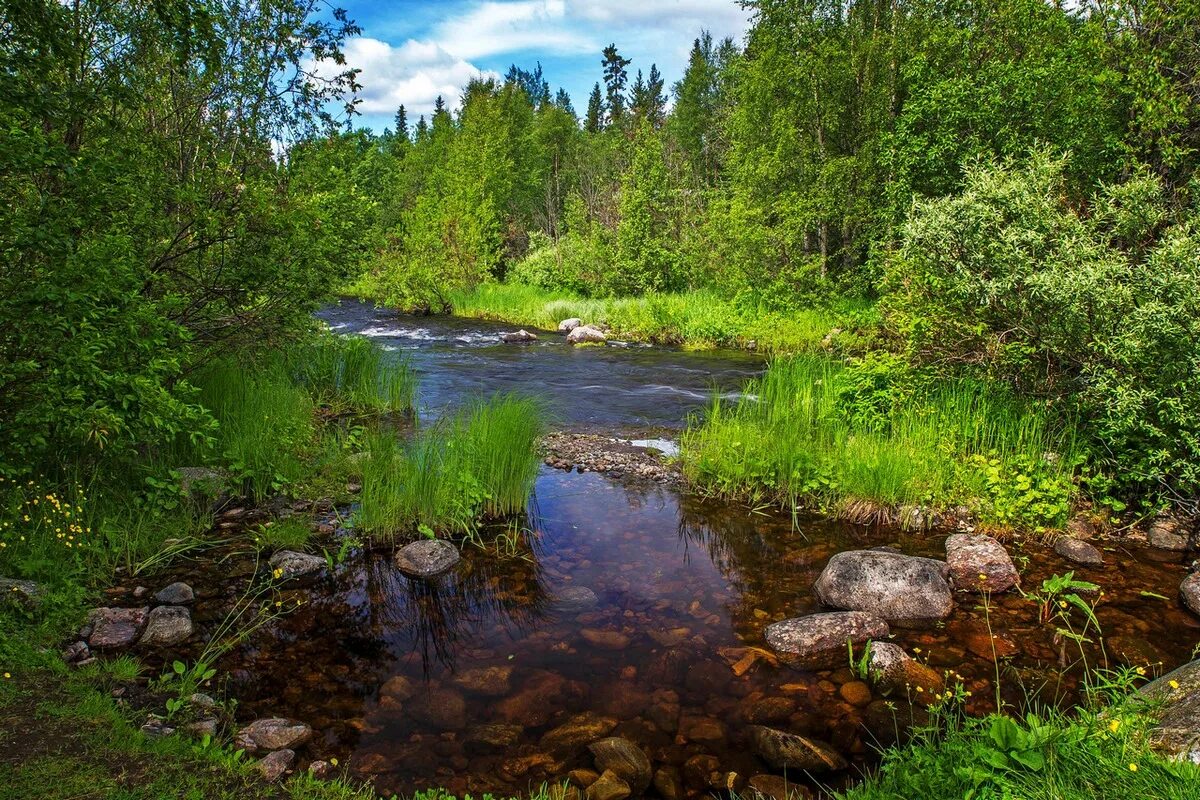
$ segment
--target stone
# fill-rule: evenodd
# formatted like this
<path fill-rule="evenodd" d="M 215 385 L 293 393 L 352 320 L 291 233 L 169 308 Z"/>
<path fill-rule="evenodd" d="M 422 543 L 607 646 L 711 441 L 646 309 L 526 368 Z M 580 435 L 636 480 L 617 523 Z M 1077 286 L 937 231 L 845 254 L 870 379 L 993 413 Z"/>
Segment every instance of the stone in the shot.
<path fill-rule="evenodd" d="M 183 582 L 174 582 L 165 587 L 155 594 L 154 598 L 157 602 L 168 605 L 182 605 L 190 603 L 194 600 L 194 592 L 191 586 Z"/>
<path fill-rule="evenodd" d="M 1180 592 L 1183 603 L 1187 609 L 1195 614 L 1200 615 L 1200 572 L 1193 572 L 1184 579 L 1180 586 Z"/>
<path fill-rule="evenodd" d="M 1115 635 L 1107 638 L 1105 642 L 1106 648 L 1111 656 L 1127 666 L 1144 668 L 1153 673 L 1159 673 L 1169 658 L 1159 647 L 1140 637 L 1124 635 Z"/>
<path fill-rule="evenodd" d="M 566 784 L 554 783 L 546 787 L 545 794 L 547 800 L 584 800 L 584 794 L 578 786 Z"/>
<path fill-rule="evenodd" d="M 522 726 L 498 723 L 481 725 L 471 729 L 465 737 L 465 742 L 469 745 L 474 745 L 481 749 L 490 749 L 499 750 L 513 747 L 520 740 L 524 730 Z"/>
<path fill-rule="evenodd" d="M 191 706 L 204 710 L 210 710 L 216 708 L 217 704 L 214 698 L 205 693 L 195 692 L 190 695 L 189 700 Z"/>
<path fill-rule="evenodd" d="M 410 698 L 415 694 L 415 690 L 410 679 L 402 675 L 396 675 L 384 682 L 380 689 L 380 697 L 389 697 L 401 702 Z"/>
<path fill-rule="evenodd" d="M 461 557 L 457 548 L 452 544 L 443 540 L 427 539 L 411 543 L 399 549 L 394 556 L 394 563 L 399 570 L 410 577 L 421 578 L 430 578 L 449 571 L 458 563 Z"/>
<path fill-rule="evenodd" d="M 180 488 L 183 494 L 191 499 L 193 503 L 219 506 L 227 497 L 226 489 L 228 482 L 227 475 L 223 471 L 202 467 L 180 467 L 175 470 L 179 477 Z"/>
<path fill-rule="evenodd" d="M 571 751 L 601 739 L 609 734 L 617 726 L 617 720 L 610 717 L 605 717 L 588 711 L 573 716 L 564 723 L 544 734 L 540 741 L 541 747 L 551 752 Z"/>
<path fill-rule="evenodd" d="M 1103 565 L 1104 561 L 1102 552 L 1094 546 L 1077 538 L 1066 536 L 1058 536 L 1054 543 L 1054 550 L 1061 556 L 1071 561 L 1085 566 L 1098 567 Z"/>
<path fill-rule="evenodd" d="M 591 326 L 580 325 L 571 330 L 567 336 L 567 343 L 572 344 L 597 343 L 604 343 L 608 337 L 603 331 Z"/>
<path fill-rule="evenodd" d="M 486 696 L 497 697 L 507 695 L 511 689 L 511 678 L 514 668 L 508 665 L 494 666 L 468 669 L 454 676 L 452 680 L 455 685 L 471 693 Z"/>
<path fill-rule="evenodd" d="M 192 634 L 194 630 L 190 612 L 185 606 L 157 606 L 149 612 L 144 630 L 138 642 L 141 647 L 170 647 L 186 641 Z"/>
<path fill-rule="evenodd" d="M 905 695 L 911 700 L 928 706 L 938 702 L 945 690 L 944 679 L 935 670 L 911 657 L 898 645 L 882 642 L 871 642 L 867 666 L 868 676 L 883 695 L 898 694 Z"/>
<path fill-rule="evenodd" d="M 610 737 L 593 742 L 589 747 L 597 768 L 602 774 L 609 773 L 616 775 L 631 789 L 632 793 L 640 795 L 650 784 L 652 777 L 652 766 L 650 760 L 639 746 L 626 739 L 618 737 Z"/>
<path fill-rule="evenodd" d="M 219 721 L 215 718 L 211 717 L 207 717 L 188 724 L 185 729 L 189 733 L 198 738 L 208 737 L 215 738 L 219 727 Z"/>
<path fill-rule="evenodd" d="M 1155 519 L 1147 533 L 1147 541 L 1153 547 L 1164 550 L 1178 552 L 1183 552 L 1189 549 L 1189 542 L 1185 527 L 1174 517 L 1163 516 Z"/>
<path fill-rule="evenodd" d="M 446 689 L 435 689 L 414 696 L 407 706 L 408 713 L 418 721 L 443 730 L 459 730 L 466 727 L 467 717 L 466 702 L 460 693 Z"/>
<path fill-rule="evenodd" d="M 656 770 L 652 778 L 652 784 L 660 796 L 666 800 L 681 800 L 684 796 L 684 789 L 681 775 L 677 767 L 670 765 L 663 765 Z"/>
<path fill-rule="evenodd" d="M 327 567 L 327 562 L 323 557 L 289 550 L 282 550 L 273 554 L 268 562 L 274 576 L 278 572 L 276 579 L 282 581 L 314 575 Z"/>
<path fill-rule="evenodd" d="M 88 626 L 92 629 L 86 640 L 90 648 L 102 650 L 129 647 L 137 640 L 145 625 L 149 612 L 149 608 L 97 608 L 88 613 Z"/>
<path fill-rule="evenodd" d="M 752 699 L 744 705 L 742 715 L 746 723 L 768 725 L 784 721 L 796 711 L 796 701 L 790 697 L 782 696 L 770 696 L 763 698 Z"/>
<path fill-rule="evenodd" d="M 835 608 L 866 612 L 885 620 L 940 619 L 949 615 L 953 608 L 953 596 L 947 580 L 948 569 L 945 563 L 931 559 L 877 551 L 860 550 L 839 553 L 832 557 L 813 587 L 822 603 Z"/>
<path fill-rule="evenodd" d="M 282 749 L 270 753 L 255 764 L 255 768 L 265 780 L 272 783 L 281 779 L 292 767 L 295 761 L 296 755 L 292 749 Z"/>
<path fill-rule="evenodd" d="M 708 754 L 699 754 L 690 758 L 683 764 L 682 773 L 685 785 L 697 789 L 707 789 L 712 787 L 714 775 L 719 779 L 720 762 L 716 757 Z"/>
<path fill-rule="evenodd" d="M 888 625 L 878 617 L 862 612 L 853 611 L 817 614 L 780 621 L 768 626 L 764 633 L 767 644 L 787 663 L 801 669 L 835 668 L 846 663 L 848 642 L 857 647 L 871 640 L 885 637 L 891 634 Z"/>
<path fill-rule="evenodd" d="M 630 643 L 630 637 L 618 631 L 585 628 L 580 630 L 581 637 L 594 647 L 605 650 L 622 650 L 628 647 Z"/>
<path fill-rule="evenodd" d="M 317 760 L 309 763 L 308 771 L 311 776 L 319 780 L 324 780 L 330 777 L 333 773 L 333 766 L 328 761 L 322 760 Z"/>
<path fill-rule="evenodd" d="M 557 329 L 559 333 L 568 334 L 575 329 L 583 325 L 581 318 L 569 318 L 559 322 Z"/>
<path fill-rule="evenodd" d="M 947 538 L 945 545 L 947 557 L 946 561 L 954 588 L 961 591 L 996 593 L 1007 591 L 1019 583 L 1019 574 L 1007 550 L 995 539 L 989 536 L 965 534 L 953 534 Z"/>
<path fill-rule="evenodd" d="M 176 729 L 168 724 L 164 718 L 152 714 L 140 728 L 141 733 L 149 738 L 163 738 L 174 734 Z"/>
<path fill-rule="evenodd" d="M 18 579 L 0 578 L 0 607 L 17 607 L 27 609 L 35 608 L 40 602 L 43 591 L 39 585 L 32 581 Z"/>
<path fill-rule="evenodd" d="M 1165 756 L 1200 764 L 1200 658 L 1152 681 L 1141 688 L 1134 697 L 1148 701 L 1147 711 L 1156 722 L 1156 726 L 1149 731 L 1151 745 Z"/>
<path fill-rule="evenodd" d="M 834 771 L 844 769 L 848 766 L 848 762 L 831 746 L 821 741 L 763 726 L 750 726 L 748 730 L 752 746 L 756 754 L 775 769 L 793 769 L 814 772 Z"/>
<path fill-rule="evenodd" d="M 613 772 L 606 771 L 586 790 L 585 795 L 586 800 L 623 800 L 630 797 L 633 793 L 629 785 Z"/>
<path fill-rule="evenodd" d="M 86 642 L 78 640 L 69 644 L 61 651 L 61 655 L 65 663 L 72 664 L 90 658 L 90 650 Z"/>
<path fill-rule="evenodd" d="M 505 333 L 501 337 L 502 341 L 506 343 L 530 343 L 538 340 L 538 336 L 524 329 L 518 331 Z"/>
<path fill-rule="evenodd" d="M 748 784 L 751 790 L 758 795 L 769 800 L 807 800 L 812 797 L 811 791 L 807 788 L 780 776 L 765 774 L 751 776 Z"/>
<path fill-rule="evenodd" d="M 578 768 L 570 771 L 567 776 L 568 780 L 577 786 L 585 789 L 593 783 L 599 778 L 599 774 L 593 770 L 584 768 Z"/>
<path fill-rule="evenodd" d="M 714 744 L 726 739 L 726 731 L 721 722 L 710 717 L 694 715 L 684 715 L 679 722 L 678 731 L 680 736 L 688 741 Z"/>
<path fill-rule="evenodd" d="M 235 737 L 235 746 L 252 755 L 262 752 L 269 752 L 287 749 L 296 749 L 312 739 L 314 732 L 310 725 L 285 718 L 260 718 L 243 727 Z"/>
<path fill-rule="evenodd" d="M 846 683 L 839 687 L 839 695 L 849 704 L 856 707 L 864 707 L 870 703 L 872 699 L 870 688 L 864 681 L 855 680 Z"/>
<path fill-rule="evenodd" d="M 569 613 L 582 612 L 595 607 L 599 601 L 595 592 L 586 586 L 566 586 L 555 593 L 554 602 L 556 609 Z"/>

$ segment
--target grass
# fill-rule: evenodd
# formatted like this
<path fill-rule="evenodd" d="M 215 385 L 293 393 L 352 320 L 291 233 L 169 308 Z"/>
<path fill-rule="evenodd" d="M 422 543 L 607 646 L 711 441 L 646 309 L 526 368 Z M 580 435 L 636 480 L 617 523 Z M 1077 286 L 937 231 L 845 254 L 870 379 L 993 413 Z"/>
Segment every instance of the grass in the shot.
<path fill-rule="evenodd" d="M 327 334 L 315 337 L 313 341 L 289 351 L 289 361 L 300 382 L 307 387 L 315 402 L 338 409 L 377 413 L 411 414 L 414 408 L 417 382 L 416 377 L 406 361 L 390 359 L 387 353 L 366 339 Z"/>
<path fill-rule="evenodd" d="M 463 411 L 424 430 L 405 443 L 388 431 L 374 434 L 368 444 L 368 456 L 362 466 L 363 486 L 355 524 L 367 534 L 390 536 L 437 532 L 462 536 L 473 532 L 481 520 L 504 518 L 523 512 L 539 468 L 536 447 L 544 428 L 542 407 L 535 400 L 511 395 L 498 395 L 472 404 Z"/>
<path fill-rule="evenodd" d="M 288 517 L 270 521 L 260 526 L 255 529 L 255 537 L 257 546 L 268 551 L 285 550 L 295 550 L 302 551 L 306 548 L 313 536 L 314 532 L 311 524 L 307 519 L 299 517 Z"/>
<path fill-rule="evenodd" d="M 805 309 L 782 313 L 757 305 L 735 303 L 705 291 L 626 298 L 589 299 L 519 284 L 485 283 L 470 291 L 451 292 L 450 299 L 455 315 L 491 319 L 554 330 L 562 319 L 577 317 L 588 323 L 606 323 L 617 338 L 666 344 L 679 344 L 696 349 L 754 346 L 758 351 L 774 353 L 814 352 L 826 349 L 826 338 L 836 329 L 869 329 L 876 322 L 874 307 L 866 302 L 839 300 L 836 307 L 825 309 Z M 855 348 L 858 334 L 844 332 L 830 339 L 840 347 Z"/>
<path fill-rule="evenodd" d="M 885 513 L 884 508 L 969 505 L 984 521 L 999 524 L 1059 525 L 1069 510 L 1074 464 L 1070 434 L 1056 429 L 1047 413 L 1030 408 L 982 384 L 948 383 L 920 393 L 875 421 L 857 421 L 845 391 L 849 374 L 843 365 L 816 356 L 775 360 L 761 379 L 750 383 L 743 398 L 730 406 L 714 399 L 704 420 L 694 420 L 682 438 L 682 458 L 687 476 L 697 487 L 719 497 L 789 507 L 812 505 L 860 518 Z"/>

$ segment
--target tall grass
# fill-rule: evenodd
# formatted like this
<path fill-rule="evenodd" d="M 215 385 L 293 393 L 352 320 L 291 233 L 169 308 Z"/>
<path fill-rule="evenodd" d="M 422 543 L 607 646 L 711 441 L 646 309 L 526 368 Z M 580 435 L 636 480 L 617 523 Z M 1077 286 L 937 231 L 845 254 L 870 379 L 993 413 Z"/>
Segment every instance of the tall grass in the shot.
<path fill-rule="evenodd" d="M 368 445 L 368 456 L 363 465 L 363 488 L 355 524 L 367 534 L 391 537 L 410 535 L 418 532 L 463 535 L 473 532 L 480 521 L 511 516 L 523 512 L 538 471 L 537 443 L 544 430 L 544 412 L 537 401 L 512 395 L 497 395 L 481 401 L 419 433 L 405 443 L 389 432 L 375 432 Z"/>
<path fill-rule="evenodd" d="M 788 506 L 815 505 L 842 511 L 884 513 L 882 507 L 967 505 L 988 522 L 1058 525 L 1068 511 L 1075 460 L 1070 429 L 1060 430 L 1046 412 L 1032 408 L 988 386 L 965 382 L 944 384 L 918 394 L 874 425 L 858 423 L 843 405 L 843 365 L 817 357 L 799 357 L 775 361 L 761 379 L 750 383 L 743 398 L 731 406 L 714 400 L 704 420 L 694 420 L 682 439 L 684 467 L 689 478 L 701 488 L 719 496 Z"/>
<path fill-rule="evenodd" d="M 704 290 L 682 294 L 655 294 L 630 298 L 588 299 L 519 284 L 485 283 L 469 291 L 451 292 L 450 299 L 456 315 L 499 320 L 553 330 L 561 320 L 576 317 L 587 323 L 607 323 L 619 338 L 669 344 L 682 344 L 691 348 L 744 347 L 753 342 L 758 350 L 766 352 L 810 352 L 822 349 L 824 340 L 834 328 L 846 327 L 846 319 L 855 318 L 869 322 L 875 311 L 865 302 L 841 301 L 836 309 L 804 309 L 781 314 L 758 305 L 732 302 Z"/>
<path fill-rule="evenodd" d="M 341 410 L 346 408 L 373 413 L 411 413 L 414 407 L 417 380 L 407 361 L 389 358 L 387 353 L 367 339 L 324 334 L 288 352 L 288 361 L 301 383 L 305 385 L 317 403 Z"/>

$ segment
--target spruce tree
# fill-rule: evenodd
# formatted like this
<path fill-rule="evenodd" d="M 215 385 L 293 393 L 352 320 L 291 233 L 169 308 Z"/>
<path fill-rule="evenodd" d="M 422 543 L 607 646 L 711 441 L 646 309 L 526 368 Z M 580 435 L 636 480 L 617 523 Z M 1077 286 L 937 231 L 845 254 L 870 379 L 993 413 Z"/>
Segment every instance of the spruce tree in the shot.
<path fill-rule="evenodd" d="M 614 42 L 604 49 L 602 63 L 606 93 L 606 99 L 609 123 L 617 123 L 623 118 L 626 107 L 625 87 L 628 79 L 626 68 L 632 61 L 621 56 Z"/>
<path fill-rule="evenodd" d="M 565 89 L 559 87 L 554 99 L 554 105 L 574 117 L 577 117 L 570 95 Z"/>
<path fill-rule="evenodd" d="M 398 109 L 395 116 L 395 129 L 394 136 L 401 142 L 409 142 L 409 133 L 407 119 L 407 114 L 405 106 L 401 104 Z"/>
<path fill-rule="evenodd" d="M 604 126 L 605 107 L 600 83 L 596 82 L 590 94 L 585 119 L 585 130 L 591 133 L 598 133 Z"/>

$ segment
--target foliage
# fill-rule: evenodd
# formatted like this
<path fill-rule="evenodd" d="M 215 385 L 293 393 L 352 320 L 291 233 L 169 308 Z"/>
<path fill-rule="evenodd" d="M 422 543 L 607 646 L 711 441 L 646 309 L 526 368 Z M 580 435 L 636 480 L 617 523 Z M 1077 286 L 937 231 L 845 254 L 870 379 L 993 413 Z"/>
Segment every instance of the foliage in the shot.
<path fill-rule="evenodd" d="M 313 337 L 303 346 L 292 346 L 286 353 L 291 369 L 318 405 L 331 407 L 336 413 L 349 410 L 368 413 L 412 414 L 415 408 L 416 378 L 406 361 L 389 357 L 382 349 L 363 337 L 347 337 L 326 334 Z"/>

